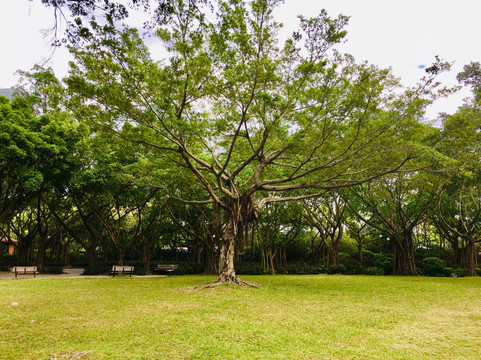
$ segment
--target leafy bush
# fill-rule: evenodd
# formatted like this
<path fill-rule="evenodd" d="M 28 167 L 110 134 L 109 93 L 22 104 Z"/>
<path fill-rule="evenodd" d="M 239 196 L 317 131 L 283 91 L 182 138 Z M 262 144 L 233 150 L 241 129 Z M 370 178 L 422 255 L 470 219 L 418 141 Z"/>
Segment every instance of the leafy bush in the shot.
<path fill-rule="evenodd" d="M 363 270 L 363 273 L 366 275 L 384 275 L 384 271 L 382 268 L 374 267 L 368 267 Z"/>
<path fill-rule="evenodd" d="M 0 256 L 0 271 L 9 271 L 9 267 L 10 268 L 13 266 L 18 265 L 16 256 L 14 255 L 4 254 L 6 255 Z"/>
<path fill-rule="evenodd" d="M 338 255 L 339 261 L 339 263 L 343 263 L 343 262 L 348 260 L 352 258 L 351 257 L 348 253 L 342 252 L 341 251 Z"/>
<path fill-rule="evenodd" d="M 376 254 L 375 267 L 376 267 L 383 270 L 383 274 L 391 274 L 393 270 L 393 261 L 391 257 L 381 254 Z"/>
<path fill-rule="evenodd" d="M 480 276 L 481 276 L 481 267 L 478 267 L 476 270 L 477 275 Z"/>
<path fill-rule="evenodd" d="M 202 266 L 202 265 L 189 262 L 175 262 L 178 266 L 178 268 L 172 273 L 175 275 L 188 275 L 201 274 L 204 270 Z"/>
<path fill-rule="evenodd" d="M 452 256 L 452 252 L 449 250 L 444 249 L 437 245 L 431 245 L 428 247 L 417 247 L 415 250 L 416 255 L 423 257 L 423 258 L 434 257 L 440 258 L 444 260 L 448 259 Z"/>
<path fill-rule="evenodd" d="M 332 265 L 327 268 L 327 274 L 347 274 L 347 270 L 345 266 L 341 264 L 339 265 Z"/>
<path fill-rule="evenodd" d="M 62 274 L 64 269 L 64 267 L 63 266 L 49 265 L 50 266 L 45 266 L 43 270 L 44 273 L 53 274 Z"/>
<path fill-rule="evenodd" d="M 436 257 L 427 257 L 423 259 L 422 264 L 422 273 L 426 276 L 445 276 L 449 275 L 449 271 L 446 266 L 446 262 L 443 260 Z"/>
<path fill-rule="evenodd" d="M 446 268 L 446 271 L 447 275 L 449 274 L 454 277 L 463 277 L 467 276 L 468 272 L 469 271 L 465 268 L 457 267 L 453 268 Z"/>
<path fill-rule="evenodd" d="M 236 274 L 243 275 L 260 275 L 265 274 L 265 272 L 263 268 L 259 263 L 255 262 L 241 262 L 239 263 L 235 263 L 235 268 Z"/>
<path fill-rule="evenodd" d="M 355 257 L 358 252 L 358 247 L 357 242 L 353 239 L 351 238 L 345 233 L 342 239 L 339 250 L 341 252 L 349 254 L 351 257 Z"/>
<path fill-rule="evenodd" d="M 75 252 L 71 254 L 70 255 L 69 261 L 73 268 L 74 267 L 78 267 L 80 268 L 89 266 L 89 262 L 88 255 L 86 252 Z"/>
<path fill-rule="evenodd" d="M 327 271 L 326 267 L 322 266 L 303 263 L 290 263 L 276 267 L 276 274 L 294 274 L 298 275 L 317 274 L 326 273 Z"/>
<path fill-rule="evenodd" d="M 340 262 L 341 264 L 345 266 L 345 274 L 354 275 L 361 274 L 362 272 L 362 268 L 360 262 L 354 258 L 351 257 Z"/>
<path fill-rule="evenodd" d="M 85 267 L 83 272 L 82 275 L 98 275 L 105 274 L 109 271 L 103 266 L 99 266 L 95 267 L 86 266 L 88 267 Z"/>
<path fill-rule="evenodd" d="M 376 255 L 371 251 L 367 250 L 363 250 L 362 252 L 363 260 L 362 265 L 368 267 L 374 267 L 376 264 Z"/>

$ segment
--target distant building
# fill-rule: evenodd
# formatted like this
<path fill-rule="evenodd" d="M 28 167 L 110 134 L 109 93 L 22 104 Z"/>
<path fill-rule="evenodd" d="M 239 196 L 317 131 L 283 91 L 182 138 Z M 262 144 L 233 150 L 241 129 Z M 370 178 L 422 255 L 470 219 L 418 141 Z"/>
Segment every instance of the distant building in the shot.
<path fill-rule="evenodd" d="M 18 241 L 18 240 L 11 238 L 6 237 L 2 237 L 1 239 L 0 237 L 0 244 L 3 245 L 7 246 L 8 250 L 7 250 L 9 255 L 12 255 L 14 252 L 16 245 L 17 247 Z M 0 252 L 0 256 L 3 252 L 3 248 L 2 251 Z"/>
<path fill-rule="evenodd" d="M 10 99 L 14 98 L 13 97 L 14 90 L 11 88 L 2 88 L 4 89 L 0 89 L 0 95 L 4 96 Z"/>

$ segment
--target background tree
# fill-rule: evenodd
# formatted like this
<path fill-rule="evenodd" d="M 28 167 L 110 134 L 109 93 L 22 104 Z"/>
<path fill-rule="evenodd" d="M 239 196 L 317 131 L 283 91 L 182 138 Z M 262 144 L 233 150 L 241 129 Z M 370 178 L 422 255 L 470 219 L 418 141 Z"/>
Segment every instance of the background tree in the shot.
<path fill-rule="evenodd" d="M 474 100 L 459 108 L 455 114 L 447 118 L 443 124 L 443 139 L 440 150 L 451 159 L 450 166 L 446 170 L 448 182 L 445 193 L 440 203 L 438 217 L 440 224 L 447 234 L 450 234 L 449 238 L 455 243 L 459 237 L 465 244 L 466 262 L 469 276 L 476 276 L 477 253 L 476 244 L 479 240 L 480 218 L 480 184 L 481 165 L 479 154 L 481 150 L 481 111 L 479 107 L 479 94 L 480 74 L 479 63 L 472 63 L 464 67 L 464 71 L 458 75 L 458 79 L 473 87 Z"/>
<path fill-rule="evenodd" d="M 463 71 L 457 75 L 457 80 L 466 86 L 468 86 L 472 89 L 475 101 L 481 101 L 481 64 L 478 62 L 472 62 L 463 67 Z"/>
<path fill-rule="evenodd" d="M 441 187 L 424 174 L 414 173 L 412 174 L 395 174 L 380 180 L 352 188 L 349 192 L 359 200 L 360 208 L 355 209 L 359 218 L 381 232 L 388 235 L 392 241 L 394 254 L 393 261 L 393 273 L 399 275 L 417 275 L 414 248 L 414 229 L 423 219 L 426 213 L 435 202 L 440 191 Z"/>
<path fill-rule="evenodd" d="M 261 259 L 264 267 L 264 270 L 275 275 L 275 258 L 279 264 L 286 264 L 286 248 L 299 236 L 302 231 L 304 224 L 302 220 L 302 204 L 295 202 L 289 203 L 271 204 L 267 205 L 262 213 L 257 219 L 255 228 L 257 232 L 262 253 Z"/>
<path fill-rule="evenodd" d="M 305 217 L 310 224 L 317 229 L 319 237 L 327 251 L 327 266 L 334 265 L 339 265 L 339 254 L 340 244 L 343 237 L 345 224 L 344 223 L 345 210 L 347 206 L 344 200 L 337 191 L 331 191 L 322 197 L 305 201 L 304 205 L 305 213 Z"/>

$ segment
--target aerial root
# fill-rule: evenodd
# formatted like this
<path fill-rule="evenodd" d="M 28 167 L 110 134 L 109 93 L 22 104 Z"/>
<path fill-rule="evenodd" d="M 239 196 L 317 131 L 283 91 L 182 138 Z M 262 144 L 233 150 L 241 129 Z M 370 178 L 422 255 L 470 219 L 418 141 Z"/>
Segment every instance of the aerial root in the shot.
<path fill-rule="evenodd" d="M 230 285 L 245 286 L 255 288 L 261 288 L 261 285 L 260 285 L 256 283 L 243 280 L 237 277 L 238 276 L 233 277 L 219 276 L 216 280 L 200 285 L 194 287 L 194 289 L 200 289 L 213 288 L 224 285 Z"/>

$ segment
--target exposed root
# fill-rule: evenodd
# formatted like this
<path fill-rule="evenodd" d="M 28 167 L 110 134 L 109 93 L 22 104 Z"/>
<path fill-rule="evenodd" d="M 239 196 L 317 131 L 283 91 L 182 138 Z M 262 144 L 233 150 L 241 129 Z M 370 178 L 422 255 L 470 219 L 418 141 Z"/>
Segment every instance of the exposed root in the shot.
<path fill-rule="evenodd" d="M 261 288 L 262 286 L 256 283 L 247 281 L 241 279 L 236 276 L 232 277 L 227 277 L 220 275 L 216 280 L 200 285 L 194 287 L 194 289 L 200 289 L 213 288 L 224 285 L 230 285 L 245 286 L 255 288 Z"/>

